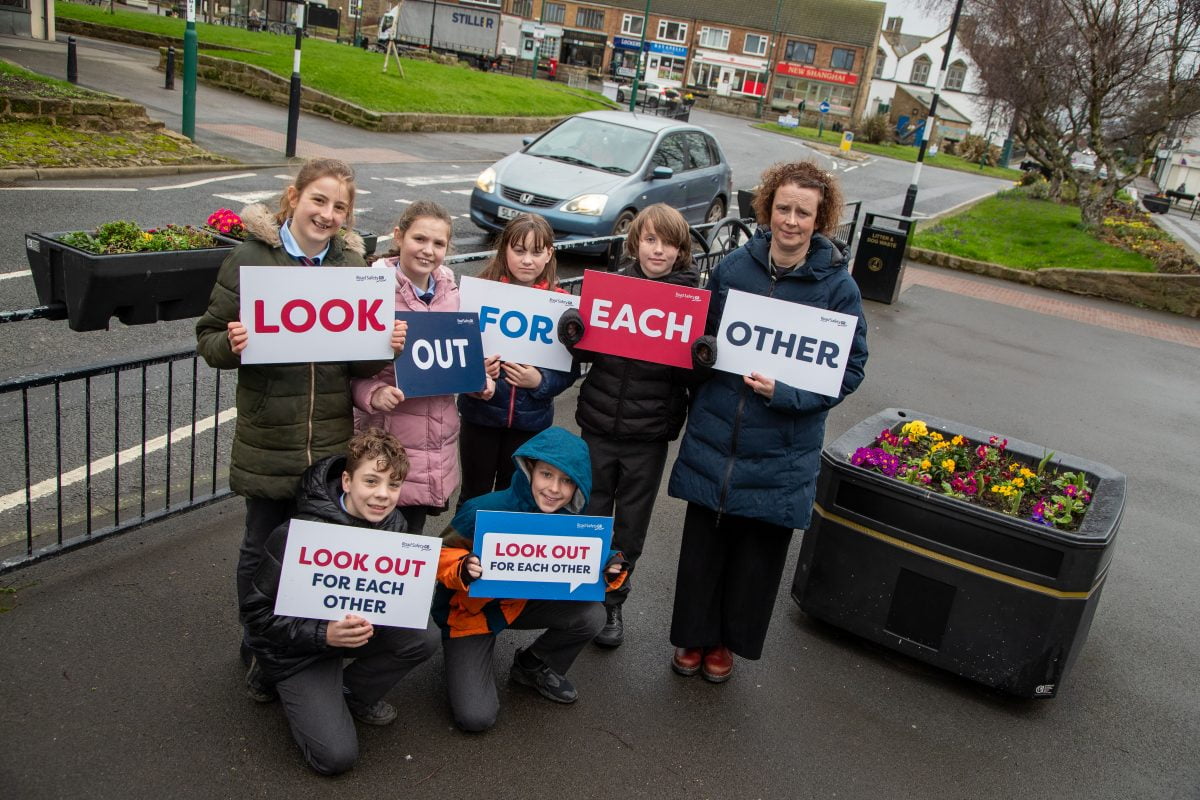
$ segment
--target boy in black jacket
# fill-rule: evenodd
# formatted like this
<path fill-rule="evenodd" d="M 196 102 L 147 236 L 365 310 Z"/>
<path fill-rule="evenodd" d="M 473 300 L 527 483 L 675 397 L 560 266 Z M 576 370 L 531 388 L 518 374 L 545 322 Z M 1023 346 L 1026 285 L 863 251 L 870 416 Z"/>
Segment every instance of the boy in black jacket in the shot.
<path fill-rule="evenodd" d="M 334 621 L 278 616 L 274 612 L 289 528 L 288 522 L 275 529 L 267 540 L 264 557 L 240 611 L 253 657 L 247 683 L 274 683 L 294 737 L 309 765 L 320 774 L 335 775 L 351 768 L 359 755 L 353 719 L 372 725 L 389 725 L 397 716 L 396 709 L 382 698 L 403 676 L 434 653 L 440 638 L 435 627 L 418 630 L 375 626 L 353 613 Z M 400 532 L 406 529 L 404 518 L 395 508 L 409 464 L 403 448 L 395 437 L 379 429 L 369 429 L 350 439 L 347 456 L 330 456 L 312 465 L 302 476 L 296 519 Z M 343 668 L 343 659 L 355 659 L 350 666 Z"/>

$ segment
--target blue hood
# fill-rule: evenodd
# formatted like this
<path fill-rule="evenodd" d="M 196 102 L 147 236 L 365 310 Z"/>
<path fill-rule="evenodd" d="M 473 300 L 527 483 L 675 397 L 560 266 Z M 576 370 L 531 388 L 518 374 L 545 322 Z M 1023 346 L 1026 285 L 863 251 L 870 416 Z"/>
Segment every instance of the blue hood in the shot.
<path fill-rule="evenodd" d="M 527 497 L 529 503 L 536 509 L 531 490 L 530 477 L 533 464 L 537 461 L 544 461 L 561 470 L 575 482 L 576 494 L 562 510 L 562 513 L 578 514 L 586 507 L 592 487 L 592 477 L 589 451 L 585 442 L 579 437 L 556 425 L 533 437 L 515 451 L 513 459 L 517 469 L 513 476 L 510 489 L 524 501 Z"/>

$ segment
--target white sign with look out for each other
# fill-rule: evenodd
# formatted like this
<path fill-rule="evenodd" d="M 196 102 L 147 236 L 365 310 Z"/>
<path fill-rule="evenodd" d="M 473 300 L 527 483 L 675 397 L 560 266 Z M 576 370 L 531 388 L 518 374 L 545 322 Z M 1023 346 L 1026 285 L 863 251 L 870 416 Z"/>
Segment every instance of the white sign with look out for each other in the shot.
<path fill-rule="evenodd" d="M 742 376 L 756 372 L 792 387 L 834 397 L 839 394 L 858 319 L 856 316 L 730 289 L 727 296 L 717 337 L 717 354 L 716 369 Z"/>
<path fill-rule="evenodd" d="M 256 364 L 353 361 L 360 360 L 392 360 L 394 356 L 390 343 L 394 320 L 394 279 L 392 271 L 374 268 L 320 267 L 242 266 L 240 270 L 240 318 L 248 332 L 248 342 L 241 354 L 241 364 Z"/>
<path fill-rule="evenodd" d="M 420 629 L 427 626 L 441 546 L 440 538 L 294 519 L 290 523 L 287 543 L 275 609 L 277 615 L 314 619 L 335 620 L 352 613 L 378 625 Z"/>

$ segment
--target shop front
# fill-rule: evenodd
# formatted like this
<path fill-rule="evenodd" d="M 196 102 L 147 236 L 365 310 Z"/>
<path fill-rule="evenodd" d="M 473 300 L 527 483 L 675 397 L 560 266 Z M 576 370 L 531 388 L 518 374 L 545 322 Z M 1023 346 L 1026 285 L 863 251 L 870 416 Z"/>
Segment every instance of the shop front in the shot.
<path fill-rule="evenodd" d="M 526 21 L 520 25 L 520 41 L 518 49 L 518 58 L 525 60 L 533 60 L 536 52 L 539 61 L 546 63 L 551 59 L 558 59 L 560 47 L 565 32 L 561 27 Z"/>
<path fill-rule="evenodd" d="M 776 66 L 776 72 L 771 91 L 771 105 L 773 109 L 784 111 L 797 109 L 801 100 L 805 101 L 805 111 L 816 111 L 822 102 L 829 102 L 829 115 L 852 118 L 858 97 L 859 76 L 854 73 L 830 69 L 825 69 L 787 62 L 779 62 Z"/>
<path fill-rule="evenodd" d="M 586 67 L 593 70 L 600 70 L 603 63 L 607 40 L 604 34 L 568 29 L 564 29 L 562 36 L 561 51 L 561 62 L 569 65 Z"/>
<path fill-rule="evenodd" d="M 684 83 L 687 55 L 687 48 L 683 46 L 666 44 L 660 42 L 646 41 L 643 56 L 644 70 L 642 78 L 647 81 L 669 86 L 679 87 Z M 614 77 L 628 79 L 633 77 L 636 70 L 641 42 L 638 38 L 623 36 L 614 36 L 612 42 L 613 54 L 609 70 Z"/>
<path fill-rule="evenodd" d="M 699 49 L 694 54 L 687 82 L 689 87 L 723 96 L 738 95 L 756 97 L 762 96 L 766 89 L 766 76 L 768 72 L 768 62 L 763 59 L 750 58 Z"/>

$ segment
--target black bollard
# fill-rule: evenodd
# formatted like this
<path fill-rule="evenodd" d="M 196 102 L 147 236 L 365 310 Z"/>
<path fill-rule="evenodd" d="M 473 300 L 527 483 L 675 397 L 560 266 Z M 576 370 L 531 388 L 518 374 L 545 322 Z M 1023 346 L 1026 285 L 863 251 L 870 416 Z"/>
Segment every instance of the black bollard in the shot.
<path fill-rule="evenodd" d="M 68 36 L 67 59 L 67 81 L 73 84 L 78 82 L 77 56 L 76 41 L 73 36 Z"/>
<path fill-rule="evenodd" d="M 165 68 L 165 89 L 170 90 L 174 90 L 175 86 L 175 57 L 176 55 L 174 46 L 167 47 L 167 54 Z"/>

